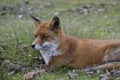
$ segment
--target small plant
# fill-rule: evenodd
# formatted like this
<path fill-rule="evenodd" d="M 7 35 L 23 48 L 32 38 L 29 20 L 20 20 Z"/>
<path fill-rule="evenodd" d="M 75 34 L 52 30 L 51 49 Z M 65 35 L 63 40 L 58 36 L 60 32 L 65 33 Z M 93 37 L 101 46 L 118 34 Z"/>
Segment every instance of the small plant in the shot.
<path fill-rule="evenodd" d="M 0 80 L 9 80 L 9 78 L 8 73 L 1 68 L 0 69 Z"/>

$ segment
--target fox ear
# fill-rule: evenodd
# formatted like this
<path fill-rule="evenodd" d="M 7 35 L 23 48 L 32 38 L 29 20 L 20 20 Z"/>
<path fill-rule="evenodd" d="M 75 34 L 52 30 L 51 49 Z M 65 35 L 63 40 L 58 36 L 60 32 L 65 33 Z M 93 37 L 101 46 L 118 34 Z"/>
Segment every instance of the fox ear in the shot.
<path fill-rule="evenodd" d="M 50 29 L 54 31 L 58 31 L 61 27 L 60 26 L 60 21 L 59 17 L 55 16 L 54 16 L 51 21 L 50 24 Z"/>
<path fill-rule="evenodd" d="M 29 15 L 32 19 L 36 27 L 41 23 L 41 21 L 33 16 L 29 14 Z"/>

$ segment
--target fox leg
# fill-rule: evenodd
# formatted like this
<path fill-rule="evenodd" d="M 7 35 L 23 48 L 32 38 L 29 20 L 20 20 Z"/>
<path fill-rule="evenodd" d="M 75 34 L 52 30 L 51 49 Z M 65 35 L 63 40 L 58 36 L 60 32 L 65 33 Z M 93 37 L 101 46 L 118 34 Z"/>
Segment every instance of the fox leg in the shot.
<path fill-rule="evenodd" d="M 120 69 L 120 61 L 118 62 L 110 62 L 100 65 L 93 67 L 93 70 L 100 70 L 98 69 L 106 70 L 119 69 Z"/>
<path fill-rule="evenodd" d="M 91 71 L 104 70 L 109 70 L 116 69 L 120 70 L 120 61 L 115 61 L 117 62 L 113 61 L 115 62 L 109 62 L 105 63 L 95 66 L 91 66 L 84 69 L 84 71 L 88 72 Z"/>

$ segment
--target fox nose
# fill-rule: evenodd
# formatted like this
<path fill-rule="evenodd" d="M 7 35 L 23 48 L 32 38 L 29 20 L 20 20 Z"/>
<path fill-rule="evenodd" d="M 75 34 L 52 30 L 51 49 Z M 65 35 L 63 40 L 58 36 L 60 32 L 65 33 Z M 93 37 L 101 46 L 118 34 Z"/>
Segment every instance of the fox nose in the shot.
<path fill-rule="evenodd" d="M 32 44 L 31 47 L 34 48 L 35 46 L 35 44 Z"/>

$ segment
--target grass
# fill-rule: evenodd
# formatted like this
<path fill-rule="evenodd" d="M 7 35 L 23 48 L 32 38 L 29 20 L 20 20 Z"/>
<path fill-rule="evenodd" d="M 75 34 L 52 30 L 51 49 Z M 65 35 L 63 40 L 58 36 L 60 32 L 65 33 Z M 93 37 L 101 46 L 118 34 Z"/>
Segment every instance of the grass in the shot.
<path fill-rule="evenodd" d="M 14 13 L 10 12 L 10 14 L 7 14 L 3 16 L 0 16 L 0 57 L 12 61 L 13 63 L 17 63 L 30 65 L 30 64 L 34 65 L 38 62 L 32 60 L 32 56 L 38 56 L 39 54 L 40 53 L 36 52 L 29 47 L 28 51 L 26 51 L 24 55 L 22 51 L 18 48 L 22 45 L 30 45 L 32 42 L 34 38 L 33 34 L 34 30 L 34 25 L 31 20 L 28 16 L 27 13 L 31 13 L 39 18 L 44 21 L 50 19 L 56 13 L 54 12 L 59 12 L 60 14 L 59 16 L 61 20 L 62 28 L 63 28 L 65 33 L 69 35 L 72 35 L 81 38 L 103 39 L 111 39 L 120 38 L 120 26 L 119 28 L 120 22 L 120 13 L 119 15 L 120 9 L 120 1 L 118 0 L 68 0 L 37 0 L 33 0 L 29 1 L 29 4 L 25 4 L 25 0 L 0 0 L 0 6 L 12 6 L 14 10 L 13 9 Z M 58 80 L 61 78 L 66 77 L 67 72 L 68 74 L 69 69 L 65 70 L 61 69 L 56 72 L 52 72 L 48 73 L 45 74 L 40 77 L 40 80 Z M 80 12 L 76 10 L 82 6 L 88 6 L 91 4 L 95 5 L 94 6 L 92 12 L 89 13 L 85 15 L 86 14 L 80 14 Z M 24 74 L 25 73 L 21 72 L 8 77 L 11 80 L 22 80 L 22 78 Z M 79 76 L 80 76 L 78 80 L 94 80 L 98 79 L 98 76 L 94 76 L 96 77 L 90 79 L 85 76 L 84 74 L 80 73 Z M 22 18 L 18 18 L 19 12 L 20 10 L 21 12 L 23 17 Z M 103 13 L 99 11 L 101 9 L 106 9 Z M 105 7 L 103 6 L 101 5 L 105 5 Z M 32 69 L 28 69 L 29 71 Z M 0 65 L 2 64 L 1 62 Z"/>

